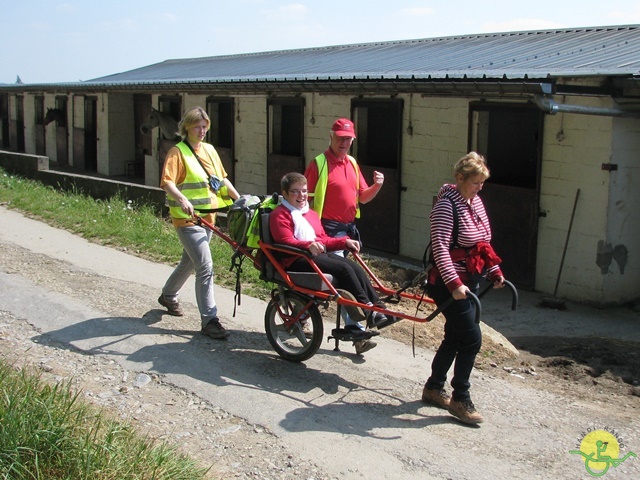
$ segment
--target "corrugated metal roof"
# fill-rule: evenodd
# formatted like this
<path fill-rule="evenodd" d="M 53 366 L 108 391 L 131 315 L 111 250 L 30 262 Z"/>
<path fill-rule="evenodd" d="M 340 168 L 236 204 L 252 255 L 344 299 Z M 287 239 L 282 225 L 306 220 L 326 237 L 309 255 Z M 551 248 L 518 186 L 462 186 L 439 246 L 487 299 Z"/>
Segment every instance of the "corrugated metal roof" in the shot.
<path fill-rule="evenodd" d="M 344 80 L 461 79 L 536 79 L 575 76 L 633 76 L 640 75 L 640 25 L 622 25 L 597 27 L 469 35 L 312 48 L 198 58 L 169 60 L 129 71 L 89 80 L 81 83 L 114 84 L 143 83 L 184 83 Z"/>

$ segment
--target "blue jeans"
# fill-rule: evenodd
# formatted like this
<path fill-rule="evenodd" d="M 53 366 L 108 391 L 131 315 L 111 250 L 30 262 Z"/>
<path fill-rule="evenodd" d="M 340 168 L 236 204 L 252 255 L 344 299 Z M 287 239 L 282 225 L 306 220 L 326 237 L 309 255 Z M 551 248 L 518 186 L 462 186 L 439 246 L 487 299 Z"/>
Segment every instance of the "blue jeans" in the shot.
<path fill-rule="evenodd" d="M 183 247 L 181 260 L 170 276 L 162 289 L 162 293 L 168 301 L 177 300 L 178 293 L 189 277 L 195 271 L 195 291 L 196 299 L 201 318 L 202 328 L 212 319 L 217 317 L 217 308 L 214 295 L 213 270 L 212 259 L 209 244 L 211 240 L 212 232 L 204 227 L 196 226 L 177 227 L 177 235 Z"/>
<path fill-rule="evenodd" d="M 444 338 L 433 359 L 431 375 L 427 381 L 427 388 L 439 389 L 444 387 L 449 369 L 455 361 L 453 376 L 451 383 L 453 389 L 452 396 L 453 400 L 460 401 L 470 400 L 470 376 L 476 356 L 480 349 L 482 342 L 482 337 L 480 327 L 475 321 L 475 304 L 468 299 L 455 301 L 442 312 L 445 318 Z M 440 305 L 452 295 L 444 285 L 428 285 L 428 295 L 435 301 L 436 305 Z M 471 289 L 472 293 L 477 294 L 478 289 Z"/>

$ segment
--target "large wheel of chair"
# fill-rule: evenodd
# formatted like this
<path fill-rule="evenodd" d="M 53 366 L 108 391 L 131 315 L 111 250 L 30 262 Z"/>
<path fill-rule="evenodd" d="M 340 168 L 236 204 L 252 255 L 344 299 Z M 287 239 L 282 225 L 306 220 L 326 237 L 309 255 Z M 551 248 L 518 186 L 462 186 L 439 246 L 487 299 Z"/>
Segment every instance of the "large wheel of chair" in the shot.
<path fill-rule="evenodd" d="M 310 358 L 319 350 L 324 334 L 322 317 L 316 304 L 312 303 L 309 307 L 309 298 L 291 291 L 275 294 L 268 304 L 265 313 L 265 329 L 268 340 L 276 352 L 286 360 L 298 362 L 304 361 Z M 285 325 L 284 319 L 292 316 L 295 317 L 307 307 L 308 308 L 301 317 L 301 321 L 298 321 L 288 328 Z"/>

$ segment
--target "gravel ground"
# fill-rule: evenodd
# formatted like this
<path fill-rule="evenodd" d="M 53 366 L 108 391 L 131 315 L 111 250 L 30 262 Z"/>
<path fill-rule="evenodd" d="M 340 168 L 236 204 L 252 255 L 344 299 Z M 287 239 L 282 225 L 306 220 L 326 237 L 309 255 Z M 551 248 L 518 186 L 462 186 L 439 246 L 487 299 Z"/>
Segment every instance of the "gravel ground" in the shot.
<path fill-rule="evenodd" d="M 193 394 L 165 382 L 162 376 L 149 372 L 131 372 L 106 356 L 89 354 L 52 342 L 24 320 L 0 309 L 0 354 L 18 367 L 28 365 L 38 370 L 44 378 L 52 381 L 69 380 L 79 389 L 86 400 L 137 426 L 141 433 L 170 442 L 205 466 L 211 466 L 210 478 L 328 479 L 336 478 L 290 449 L 278 436 L 259 425 L 252 425 Z M 558 395 L 553 403 L 578 405 L 595 416 L 601 411 L 621 425 L 636 423 L 640 412 L 637 377 L 640 370 L 637 344 L 607 339 L 558 339 L 554 343 L 529 337 L 523 340 L 519 357 L 487 338 L 476 366 L 481 379 L 486 378 L 501 389 L 482 393 L 495 404 L 504 404 L 502 397 L 509 397 L 509 402 L 518 400 L 523 383 L 547 399 L 549 395 Z M 0 271 L 10 275 L 18 275 L 50 290 L 86 301 L 94 308 L 118 317 L 139 318 L 149 323 L 162 321 L 165 328 L 188 333 L 199 330 L 199 320 L 193 315 L 178 319 L 162 315 L 148 289 L 140 285 L 107 278 L 44 255 L 39 255 L 12 244 L 0 244 Z M 440 318 L 427 328 L 417 328 L 416 345 L 433 349 L 440 340 L 441 324 Z M 382 335 L 410 344 L 414 339 L 413 325 L 402 322 L 385 330 Z M 557 421 L 563 413 L 550 411 L 547 418 L 513 418 L 514 428 L 521 423 L 544 427 Z M 455 471 L 456 460 L 443 460 L 436 474 L 443 479 L 446 471 Z M 514 458 L 514 467 L 519 460 L 523 465 L 535 460 L 542 469 L 547 461 L 542 457 L 536 459 Z M 410 387 L 400 384 L 392 387 L 410 397 Z M 385 378 L 371 378 L 363 372 L 361 381 L 384 382 Z M 462 436 L 454 440 L 456 445 L 464 448 L 467 440 Z M 520 442 L 514 431 L 514 447 Z M 608 478 L 626 478 L 609 474 Z M 505 407 L 505 418 L 511 414 Z M 533 399 L 538 395 L 526 393 Z M 470 445 L 470 453 L 477 446 Z"/>

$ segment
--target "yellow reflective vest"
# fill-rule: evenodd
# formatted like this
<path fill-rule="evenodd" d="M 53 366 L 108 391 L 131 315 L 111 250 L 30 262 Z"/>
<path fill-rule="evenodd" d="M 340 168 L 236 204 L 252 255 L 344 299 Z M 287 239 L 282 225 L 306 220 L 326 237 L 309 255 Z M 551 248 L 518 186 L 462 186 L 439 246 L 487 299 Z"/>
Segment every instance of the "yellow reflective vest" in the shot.
<path fill-rule="evenodd" d="M 234 202 L 229 196 L 227 188 L 224 184 L 215 195 L 209 187 L 209 176 L 191 150 L 184 142 L 179 142 L 176 146 L 182 154 L 185 164 L 186 175 L 184 181 L 176 186 L 191 203 L 195 210 L 211 210 L 230 205 Z M 170 215 L 174 218 L 185 219 L 191 218 L 190 215 L 183 212 L 178 202 L 177 202 L 169 196 L 167 200 Z M 214 169 L 216 169 L 215 161 L 216 156 L 212 156 Z"/>
<path fill-rule="evenodd" d="M 328 182 L 328 168 L 326 156 L 325 157 L 324 153 L 317 156 L 315 160 L 317 164 L 318 174 L 318 179 L 313 197 L 313 209 L 321 219 Z M 355 159 L 351 156 L 347 155 L 355 171 L 356 177 L 356 191 L 359 192 L 359 188 L 360 172 L 359 167 Z M 356 199 L 356 218 L 360 218 L 360 211 L 358 199 Z"/>

